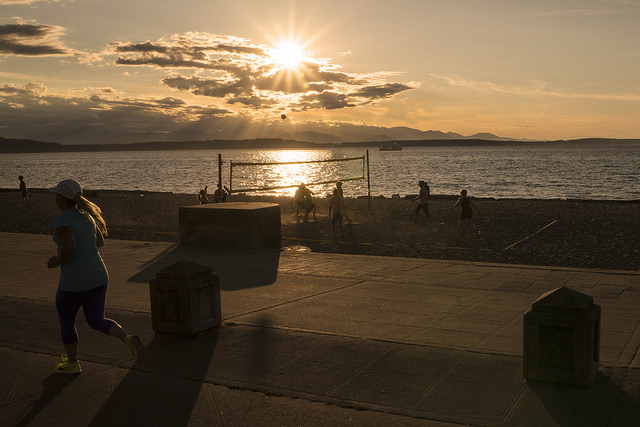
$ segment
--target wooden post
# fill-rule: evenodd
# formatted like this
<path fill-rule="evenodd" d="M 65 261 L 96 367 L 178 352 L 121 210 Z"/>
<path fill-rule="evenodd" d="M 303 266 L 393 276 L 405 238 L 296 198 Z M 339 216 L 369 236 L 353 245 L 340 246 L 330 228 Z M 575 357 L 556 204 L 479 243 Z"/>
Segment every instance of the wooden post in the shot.
<path fill-rule="evenodd" d="M 222 160 L 221 153 L 218 153 L 218 182 L 222 187 Z"/>
<path fill-rule="evenodd" d="M 371 209 L 371 195 L 370 180 L 369 159 L 369 150 L 366 150 L 366 158 L 367 176 L 367 180 L 368 200 L 368 207 L 370 211 Z"/>

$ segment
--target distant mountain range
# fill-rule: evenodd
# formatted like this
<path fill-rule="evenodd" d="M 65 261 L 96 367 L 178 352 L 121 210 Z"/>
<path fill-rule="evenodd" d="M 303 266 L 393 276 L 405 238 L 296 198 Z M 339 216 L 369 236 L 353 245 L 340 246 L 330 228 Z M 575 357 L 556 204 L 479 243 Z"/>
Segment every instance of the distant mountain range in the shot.
<path fill-rule="evenodd" d="M 54 142 L 46 142 L 23 139 L 9 139 L 0 137 L 0 153 L 64 152 L 87 151 L 127 151 L 172 150 L 221 149 L 309 149 L 333 147 L 370 147 L 376 149 L 393 141 L 404 147 L 435 146 L 478 146 L 551 144 L 574 145 L 640 145 L 640 139 L 619 139 L 597 138 L 569 140 L 545 141 L 526 141 L 503 138 L 490 134 L 478 134 L 467 137 L 453 133 L 444 133 L 436 131 L 418 131 L 408 128 L 392 128 L 408 130 L 405 136 L 422 136 L 422 138 L 385 139 L 375 139 L 352 142 L 334 142 L 331 135 L 323 134 L 312 132 L 308 137 L 316 142 L 306 140 L 273 138 L 264 138 L 237 140 L 226 139 L 193 141 L 162 141 L 119 144 L 62 144 Z M 306 135 L 299 135 L 301 139 Z M 425 138 L 425 134 L 431 137 Z"/>
<path fill-rule="evenodd" d="M 328 143 L 357 142 L 385 142 L 405 140 L 466 140 L 464 139 L 477 140 L 479 139 L 491 141 L 513 141 L 513 138 L 500 137 L 490 133 L 479 133 L 469 136 L 465 136 L 454 132 L 428 131 L 423 131 L 407 127 L 396 127 L 388 128 L 369 126 L 350 126 L 342 124 L 336 134 L 309 130 L 292 133 L 285 133 L 280 135 L 281 138 L 295 140 L 303 142 Z"/>

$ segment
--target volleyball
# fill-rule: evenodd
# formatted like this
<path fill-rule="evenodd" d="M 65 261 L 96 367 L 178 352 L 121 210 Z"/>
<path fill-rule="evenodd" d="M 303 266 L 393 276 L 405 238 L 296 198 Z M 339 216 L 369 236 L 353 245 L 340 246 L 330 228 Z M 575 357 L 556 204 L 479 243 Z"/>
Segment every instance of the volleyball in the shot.
<path fill-rule="evenodd" d="M 280 116 L 282 120 L 285 120 L 287 118 L 286 114 L 283 114 Z"/>

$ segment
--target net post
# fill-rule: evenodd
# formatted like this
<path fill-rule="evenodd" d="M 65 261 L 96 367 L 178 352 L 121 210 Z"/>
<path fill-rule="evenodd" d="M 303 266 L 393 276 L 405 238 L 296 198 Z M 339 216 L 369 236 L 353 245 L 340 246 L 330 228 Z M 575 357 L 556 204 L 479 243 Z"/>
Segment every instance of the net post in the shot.
<path fill-rule="evenodd" d="M 218 182 L 222 187 L 222 158 L 221 153 L 218 153 Z"/>
<path fill-rule="evenodd" d="M 370 211 L 371 209 L 371 193 L 370 180 L 369 159 L 369 150 L 366 150 L 366 161 L 367 177 L 367 181 L 368 201 L 368 207 Z"/>
<path fill-rule="evenodd" d="M 232 181 L 233 162 L 233 160 L 230 161 L 229 174 L 229 188 L 230 192 L 233 192 Z"/>

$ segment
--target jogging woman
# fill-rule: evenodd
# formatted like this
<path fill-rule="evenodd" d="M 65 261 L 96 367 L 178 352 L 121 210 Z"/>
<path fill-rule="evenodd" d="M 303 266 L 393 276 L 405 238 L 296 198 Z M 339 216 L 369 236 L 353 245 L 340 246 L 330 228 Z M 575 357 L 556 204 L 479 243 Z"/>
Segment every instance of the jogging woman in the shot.
<path fill-rule="evenodd" d="M 65 374 L 79 374 L 81 370 L 77 352 L 78 336 L 75 325 L 77 312 L 82 306 L 87 323 L 94 329 L 119 339 L 126 345 L 136 360 L 143 361 L 145 349 L 137 336 L 127 334 L 117 322 L 104 317 L 108 278 L 108 272 L 97 249 L 104 244 L 103 236 L 107 235 L 106 225 L 99 207 L 82 196 L 82 189 L 79 183 L 73 180 L 64 180 L 48 190 L 56 195 L 56 203 L 62 212 L 53 222 L 53 238 L 58 248 L 57 255 L 50 257 L 47 264 L 49 268 L 60 267 L 60 276 L 56 298 L 56 306 L 60 323 L 62 339 L 66 354 L 62 356 L 62 361 L 53 368 L 55 372 Z"/>

